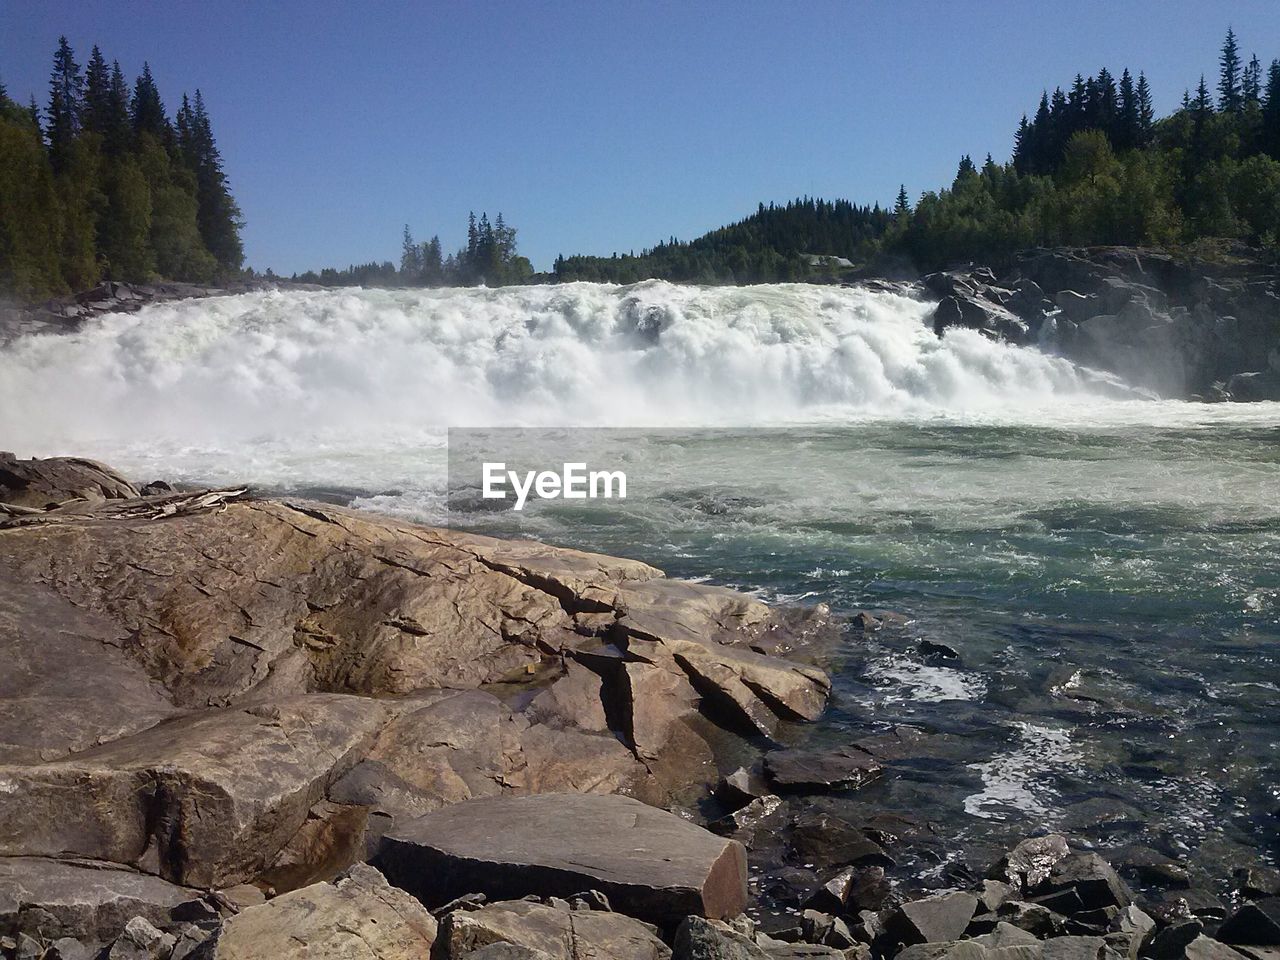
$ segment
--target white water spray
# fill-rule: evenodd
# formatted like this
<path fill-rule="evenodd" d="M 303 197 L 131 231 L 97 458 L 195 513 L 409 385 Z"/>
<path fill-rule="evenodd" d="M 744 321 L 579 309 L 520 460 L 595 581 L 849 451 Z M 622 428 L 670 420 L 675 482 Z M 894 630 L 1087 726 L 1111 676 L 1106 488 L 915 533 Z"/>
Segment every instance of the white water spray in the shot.
<path fill-rule="evenodd" d="M 991 342 L 973 331 L 955 330 L 939 341 L 927 323 L 929 304 L 893 293 L 803 285 L 702 288 L 651 282 L 627 287 L 586 283 L 488 290 L 269 292 L 152 306 L 136 315 L 109 315 L 71 336 L 28 337 L 0 350 L 0 430 L 7 447 L 38 448 L 148 439 L 203 444 L 292 437 L 365 439 L 402 436 L 445 426 L 522 425 L 743 425 L 846 416 L 904 416 L 1048 409 L 1068 398 L 1087 398 L 1098 385 L 1063 359 Z"/>

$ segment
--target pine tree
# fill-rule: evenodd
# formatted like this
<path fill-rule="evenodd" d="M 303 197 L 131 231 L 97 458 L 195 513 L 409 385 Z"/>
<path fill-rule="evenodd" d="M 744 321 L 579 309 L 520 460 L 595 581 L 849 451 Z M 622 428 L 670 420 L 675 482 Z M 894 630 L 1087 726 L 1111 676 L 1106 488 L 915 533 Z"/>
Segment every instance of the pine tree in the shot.
<path fill-rule="evenodd" d="M 1126 67 L 1122 73 L 1119 89 L 1119 107 L 1114 144 L 1117 150 L 1125 150 L 1135 148 L 1139 143 L 1140 127 L 1139 104 L 1132 77 L 1129 71 Z"/>
<path fill-rule="evenodd" d="M 1105 133 L 1114 141 L 1118 111 L 1118 96 L 1115 80 L 1104 66 L 1099 72 L 1094 83 L 1094 98 L 1093 105 L 1094 125 Z"/>
<path fill-rule="evenodd" d="M 106 62 L 99 48 L 95 44 L 85 71 L 83 124 L 86 131 L 105 136 L 109 117 L 110 75 Z"/>
<path fill-rule="evenodd" d="M 201 92 L 197 88 L 193 104 L 190 108 L 190 120 L 196 165 L 195 170 L 200 234 L 208 250 L 224 270 L 233 272 L 241 270 L 244 257 L 243 246 L 240 236 L 240 211 L 230 192 Z"/>
<path fill-rule="evenodd" d="M 162 99 L 151 73 L 148 63 L 144 62 L 143 73 L 136 79 L 131 105 L 131 119 L 134 136 L 151 135 L 164 142 L 169 126 Z"/>
<path fill-rule="evenodd" d="M 1262 111 L 1261 133 L 1262 147 L 1273 159 L 1280 160 L 1280 59 L 1272 60 L 1268 73 L 1265 96 Z"/>
<path fill-rule="evenodd" d="M 1229 27 L 1220 56 L 1220 77 L 1218 85 L 1220 109 L 1224 112 L 1237 113 L 1242 109 L 1243 99 L 1241 81 L 1241 67 L 1238 46 L 1233 30 Z"/>
<path fill-rule="evenodd" d="M 51 159 L 55 173 L 60 172 L 68 165 L 74 140 L 80 134 L 83 112 L 83 79 L 66 36 L 61 36 L 54 57 L 54 66 L 50 81 L 50 100 L 47 112 L 47 134 Z"/>
<path fill-rule="evenodd" d="M 1261 65 L 1257 56 L 1253 55 L 1242 73 L 1242 95 L 1246 107 L 1258 104 L 1261 98 L 1262 82 Z"/>
<path fill-rule="evenodd" d="M 1140 72 L 1136 90 L 1138 109 L 1138 145 L 1145 147 L 1150 144 L 1154 131 L 1154 107 L 1149 85 L 1144 73 Z"/>
<path fill-rule="evenodd" d="M 128 148 L 131 137 L 131 120 L 129 110 L 129 92 L 127 83 L 117 60 L 113 62 L 107 92 L 104 143 L 107 154 L 118 155 Z"/>
<path fill-rule="evenodd" d="M 905 188 L 905 184 L 902 184 L 897 196 L 894 209 L 895 215 L 900 218 L 904 217 L 910 213 L 910 204 L 907 192 Z M 1025 114 L 1022 121 L 1025 128 L 1026 119 Z"/>
<path fill-rule="evenodd" d="M 422 252 L 413 238 L 409 224 L 405 224 L 403 229 L 402 248 L 402 253 L 400 265 L 401 282 L 408 284 L 416 284 L 422 281 Z"/>
<path fill-rule="evenodd" d="M 1015 134 L 1012 159 L 1015 169 L 1019 174 L 1026 175 L 1028 171 L 1028 154 L 1031 144 L 1031 136 L 1030 125 L 1025 112 L 1021 118 L 1019 126 Z M 898 195 L 900 200 L 905 198 L 905 186 Z M 763 212 L 763 205 L 760 211 Z"/>

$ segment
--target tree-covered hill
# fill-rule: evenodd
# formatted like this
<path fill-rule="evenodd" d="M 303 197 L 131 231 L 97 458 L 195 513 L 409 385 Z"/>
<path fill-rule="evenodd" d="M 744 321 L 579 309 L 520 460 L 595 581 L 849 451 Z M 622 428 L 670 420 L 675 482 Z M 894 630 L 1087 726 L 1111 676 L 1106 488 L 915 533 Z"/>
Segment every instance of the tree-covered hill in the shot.
<path fill-rule="evenodd" d="M 686 243 L 669 241 L 639 255 L 558 257 L 554 277 L 628 282 L 649 277 L 702 282 L 751 282 L 805 279 L 827 270 L 812 255 L 841 256 L 875 270 L 902 263 L 924 270 L 964 261 L 1005 262 L 1014 252 L 1036 246 L 1132 244 L 1174 246 L 1206 238 L 1235 238 L 1275 250 L 1280 241 L 1280 59 L 1265 69 L 1256 55 L 1244 62 L 1236 36 L 1230 30 L 1221 50 L 1215 98 L 1203 77 L 1170 116 L 1156 118 L 1146 77 L 1123 69 L 1118 80 L 1107 68 L 1040 97 L 1038 108 L 1017 127 L 1011 160 L 1001 163 L 988 156 L 980 167 L 965 155 L 950 186 L 923 193 L 913 206 L 904 187 L 892 211 L 814 200 L 798 201 L 783 208 L 763 207 L 745 220 Z"/>
<path fill-rule="evenodd" d="M 203 97 L 197 89 L 193 100 L 185 96 L 171 121 L 148 65 L 130 87 L 116 61 L 109 65 L 96 45 L 83 72 L 64 36 L 55 53 L 46 107 L 18 105 L 0 83 L 0 290 L 27 299 L 87 289 L 101 280 L 145 281 L 159 278 L 204 282 L 238 273 L 243 263 L 240 212 L 229 189 Z"/>
<path fill-rule="evenodd" d="M 863 207 L 841 199 L 833 202 L 803 197 L 781 206 L 761 204 L 753 215 L 684 244 L 673 238 L 639 254 L 614 255 L 610 258 L 579 256 L 557 258 L 553 273 L 558 280 L 603 280 L 627 283 L 654 277 L 683 282 L 760 282 L 800 280 L 821 267 L 814 257 L 833 257 L 862 260 L 875 251 L 877 242 L 892 222 L 892 213 L 877 206 Z"/>

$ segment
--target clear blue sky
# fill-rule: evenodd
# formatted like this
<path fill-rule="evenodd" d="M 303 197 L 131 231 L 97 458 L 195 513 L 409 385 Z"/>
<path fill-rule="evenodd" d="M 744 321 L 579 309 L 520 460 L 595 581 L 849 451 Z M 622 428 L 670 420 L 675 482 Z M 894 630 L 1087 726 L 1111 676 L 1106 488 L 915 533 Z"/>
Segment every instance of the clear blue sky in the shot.
<path fill-rule="evenodd" d="M 95 42 L 132 77 L 148 59 L 171 111 L 184 91 L 202 87 L 234 191 L 245 213 L 248 262 L 282 272 L 398 256 L 401 227 L 407 220 L 422 239 L 438 231 L 448 250 L 462 243 L 468 209 L 503 211 L 536 267 L 547 268 L 557 253 L 627 251 L 675 235 L 685 239 L 752 212 L 757 203 L 807 194 L 891 203 L 902 181 L 912 195 L 950 181 L 960 154 L 1006 158 L 1020 113 L 1033 110 L 1040 90 L 1100 68 L 1146 70 L 1162 113 L 1203 73 L 1214 75 L 1221 36 L 1233 24 L 1246 57 L 1280 58 L 1280 4 L 1273 0 L 1226 3 L 1178 0 L 1040 3 L 1031 0 L 851 2 L 534 2 L 331 2 L 0 0 L 0 74 L 14 98 L 45 100 L 51 56 L 59 34 L 66 33 L 82 66 Z"/>

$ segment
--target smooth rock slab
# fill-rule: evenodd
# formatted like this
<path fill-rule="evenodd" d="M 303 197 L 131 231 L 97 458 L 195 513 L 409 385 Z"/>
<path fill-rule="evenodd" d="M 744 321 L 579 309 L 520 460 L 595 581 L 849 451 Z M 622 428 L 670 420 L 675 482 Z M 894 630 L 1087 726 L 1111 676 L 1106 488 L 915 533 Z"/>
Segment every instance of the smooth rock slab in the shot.
<path fill-rule="evenodd" d="M 49 940 L 65 937 L 102 943 L 117 936 L 131 918 L 141 917 L 158 926 L 169 922 L 174 910 L 201 898 L 202 894 L 155 877 L 104 864 L 80 863 L 28 857 L 0 858 L 0 934 L 10 936 L 23 933 Z"/>
<path fill-rule="evenodd" d="M 426 960 L 437 935 L 437 923 L 420 903 L 402 891 L 389 885 L 376 869 L 360 863 L 334 883 L 315 884 L 275 898 L 263 904 L 247 908 L 225 922 L 218 935 L 202 944 L 193 955 L 201 960 L 287 960 L 291 958 L 322 957 L 328 960 Z"/>
<path fill-rule="evenodd" d="M 764 759 L 765 771 L 773 784 L 781 790 L 814 790 L 858 787 L 879 776 L 883 768 L 872 756 L 858 749 L 840 749 L 828 751 L 795 749 L 786 749 L 769 752 Z"/>
<path fill-rule="evenodd" d="M 621 796 L 545 794 L 539 796 L 486 798 L 460 803 L 399 826 L 386 836 L 377 863 L 392 882 L 413 893 L 430 906 L 439 906 L 464 893 L 481 892 L 498 901 L 534 894 L 567 897 L 586 889 L 601 890 L 618 911 L 657 924 L 669 923 L 694 914 L 720 919 L 737 915 L 747 904 L 745 849 L 738 842 L 721 838 L 674 815 Z"/>

